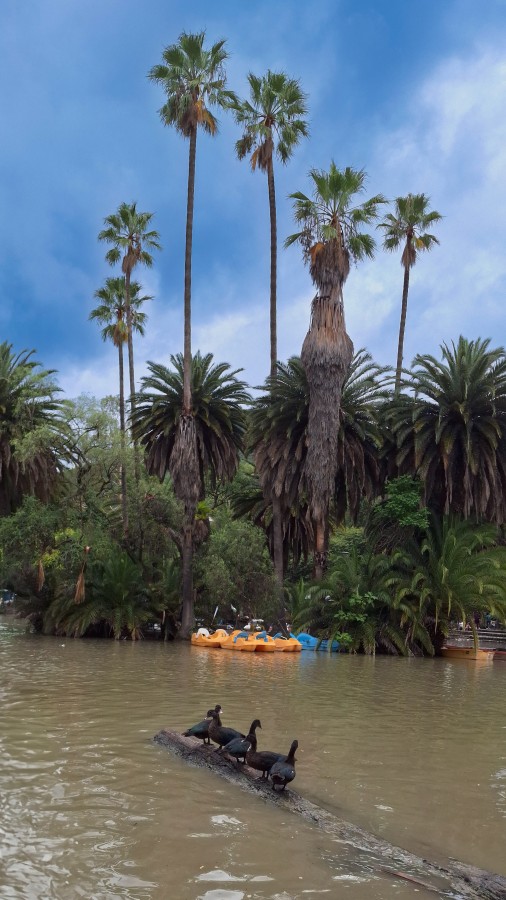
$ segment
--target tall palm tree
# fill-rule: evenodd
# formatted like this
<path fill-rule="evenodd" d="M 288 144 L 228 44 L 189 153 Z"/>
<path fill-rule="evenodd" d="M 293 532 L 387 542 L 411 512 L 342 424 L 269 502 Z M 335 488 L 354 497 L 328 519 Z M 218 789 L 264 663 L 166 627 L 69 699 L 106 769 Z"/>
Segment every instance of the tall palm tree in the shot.
<path fill-rule="evenodd" d="M 54 492 L 62 472 L 62 461 L 69 451 L 68 434 L 63 415 L 65 403 L 57 397 L 60 390 L 53 378 L 55 370 L 43 370 L 32 357 L 35 351 L 22 351 L 16 355 L 11 344 L 4 342 L 0 344 L 0 516 L 9 515 L 19 506 L 24 496 L 29 495 L 47 502 Z"/>
<path fill-rule="evenodd" d="M 300 139 L 308 134 L 307 123 L 304 118 L 307 113 L 306 97 L 298 81 L 288 78 L 284 72 L 276 73 L 268 70 L 267 74 L 261 78 L 250 73 L 248 77 L 250 89 L 250 99 L 236 102 L 233 106 L 236 120 L 244 129 L 242 138 L 236 142 L 236 150 L 239 160 L 249 154 L 252 170 L 258 168 L 267 174 L 270 222 L 270 377 L 275 380 L 277 357 L 277 226 L 274 169 L 274 155 L 284 164 L 288 161 Z M 269 498 L 272 503 L 275 571 L 280 591 L 283 583 L 283 547 L 281 513 L 277 496 Z"/>
<path fill-rule="evenodd" d="M 375 243 L 371 235 L 358 229 L 371 224 L 377 218 L 379 205 L 385 201 L 381 195 L 374 196 L 363 203 L 354 205 L 356 196 L 364 191 L 366 173 L 349 168 L 339 171 L 332 160 L 329 171 L 310 170 L 313 187 L 312 199 L 299 191 L 292 195 L 295 219 L 302 229 L 286 239 L 285 247 L 297 241 L 302 247 L 304 259 L 309 265 L 311 277 L 317 289 L 317 294 L 312 303 L 310 328 L 303 343 L 301 357 L 309 385 L 309 423 L 305 477 L 311 514 L 315 524 L 315 576 L 321 578 L 326 564 L 327 542 L 326 538 L 328 512 L 336 475 L 340 404 L 342 388 L 353 354 L 353 345 L 346 331 L 344 314 L 343 287 L 349 274 L 350 262 L 373 256 Z"/>
<path fill-rule="evenodd" d="M 121 446 L 122 453 L 121 476 L 123 530 L 126 535 L 128 531 L 128 516 L 126 470 L 126 441 L 123 346 L 128 340 L 126 293 L 126 288 L 124 279 L 120 277 L 106 279 L 105 285 L 96 291 L 94 296 L 100 301 L 99 305 L 92 310 L 89 316 L 89 320 L 95 320 L 104 326 L 101 332 L 104 341 L 109 340 L 118 348 L 119 386 L 119 403 Z M 141 309 L 142 305 L 153 297 L 140 296 L 141 285 L 137 282 L 131 282 L 130 287 L 130 308 L 132 329 L 143 336 L 147 315 Z"/>
<path fill-rule="evenodd" d="M 410 270 L 416 263 L 419 252 L 428 251 L 440 241 L 426 229 L 441 220 L 442 216 L 436 211 L 429 211 L 430 198 L 423 194 L 409 194 L 405 197 L 398 197 L 395 201 L 395 213 L 388 213 L 378 227 L 384 230 L 383 248 L 389 251 L 395 251 L 403 244 L 401 263 L 404 269 L 404 275 L 399 332 L 395 387 L 396 393 L 400 391 L 404 342 L 409 286 Z"/>
<path fill-rule="evenodd" d="M 226 89 L 225 61 L 228 57 L 224 40 L 217 41 L 208 49 L 204 48 L 205 32 L 194 34 L 182 32 L 177 43 L 169 46 L 163 52 L 163 62 L 152 67 L 148 75 L 151 80 L 161 85 L 166 95 L 166 101 L 160 110 L 161 121 L 168 126 L 172 126 L 189 141 L 189 153 L 185 253 L 184 298 L 183 408 L 178 420 L 175 451 L 170 455 L 170 471 L 176 495 L 183 503 L 185 514 L 184 543 L 186 547 L 185 560 L 187 565 L 191 557 L 193 519 L 200 489 L 199 476 L 199 452 L 192 400 L 191 294 L 192 249 L 195 175 L 197 133 L 200 128 L 213 137 L 217 133 L 218 124 L 211 107 L 225 108 L 235 101 L 235 95 Z M 193 597 L 185 593 L 192 590 L 191 572 L 183 571 L 184 606 L 192 609 Z"/>
<path fill-rule="evenodd" d="M 139 263 L 148 267 L 153 266 L 153 258 L 150 251 L 161 249 L 158 231 L 149 228 L 154 214 L 147 212 L 138 212 L 135 202 L 131 204 L 123 203 L 118 207 L 117 212 L 104 219 L 105 228 L 98 234 L 98 239 L 113 245 L 106 253 L 106 259 L 110 265 L 115 265 L 121 259 L 125 285 L 125 298 L 130 390 L 130 403 L 134 403 L 135 385 L 131 293 L 131 283 L 132 271 Z M 139 467 L 136 453 L 135 465 L 136 480 L 139 481 Z"/>
<path fill-rule="evenodd" d="M 441 514 L 446 513 L 501 524 L 506 523 L 506 354 L 503 348 L 490 349 L 490 340 L 477 339 L 472 342 L 460 337 L 457 344 L 442 345 L 442 361 L 430 355 L 417 355 L 413 362 L 411 376 L 404 382 L 410 393 L 399 395 L 389 414 L 389 420 L 397 450 L 396 462 L 400 473 L 417 475 L 423 484 L 425 503 Z"/>
<path fill-rule="evenodd" d="M 269 71 L 262 78 L 249 73 L 250 99 L 237 102 L 233 105 L 236 122 L 244 128 L 243 136 L 236 142 L 236 150 L 239 160 L 250 154 L 251 169 L 258 168 L 267 175 L 270 219 L 270 374 L 273 379 L 276 375 L 277 350 L 276 296 L 277 292 L 277 232 L 274 166 L 274 155 L 285 165 L 301 138 L 308 136 L 306 95 L 302 92 L 299 81 L 287 77 L 286 73 Z"/>
<path fill-rule="evenodd" d="M 198 501 L 204 497 L 204 475 L 208 475 L 212 484 L 230 480 L 236 472 L 246 427 L 246 421 L 243 406 L 250 401 L 245 384 L 236 377 L 240 370 L 232 371 L 227 363 L 213 364 L 212 353 L 202 356 L 198 353 L 192 358 L 191 387 L 197 456 L 197 469 L 196 480 L 197 494 L 192 523 L 187 523 L 188 508 L 184 509 L 187 516 L 183 526 L 183 539 L 181 543 L 183 603 L 180 635 L 187 638 L 194 626 L 194 604 L 192 571 L 195 512 Z M 171 357 L 172 368 L 152 362 L 148 363 L 150 374 L 143 379 L 132 416 L 133 433 L 145 448 L 148 471 L 163 480 L 167 472 L 173 473 L 172 457 L 180 452 L 180 420 L 186 413 L 184 390 L 184 356 L 179 354 Z"/>
<path fill-rule="evenodd" d="M 307 376 L 300 358 L 292 357 L 287 364 L 278 363 L 276 381 L 267 381 L 268 392 L 255 399 L 250 419 L 250 445 L 254 455 L 258 477 L 272 495 L 278 497 L 281 506 L 285 541 L 293 513 L 304 516 L 307 511 L 307 459 L 309 439 L 309 420 L 310 394 Z M 339 430 L 336 451 L 336 465 L 332 495 L 335 524 L 342 523 L 347 512 L 353 521 L 357 519 L 362 498 L 374 498 L 381 489 L 380 452 L 383 440 L 380 424 L 382 405 L 388 395 L 389 370 L 374 363 L 369 353 L 362 349 L 354 355 L 343 384 L 339 415 Z"/>

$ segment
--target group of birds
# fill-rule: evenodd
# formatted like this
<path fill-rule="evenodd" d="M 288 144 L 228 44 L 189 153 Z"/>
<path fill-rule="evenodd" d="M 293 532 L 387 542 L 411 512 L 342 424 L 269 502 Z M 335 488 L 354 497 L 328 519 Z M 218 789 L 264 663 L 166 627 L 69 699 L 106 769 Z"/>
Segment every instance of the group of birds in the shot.
<path fill-rule="evenodd" d="M 295 779 L 295 753 L 298 747 L 298 741 L 294 740 L 287 755 L 282 754 L 271 751 L 257 751 L 256 729 L 262 727 L 259 718 L 253 721 L 247 735 L 229 727 L 223 726 L 221 719 L 222 707 L 218 704 L 215 708 L 208 711 L 205 719 L 183 732 L 184 736 L 196 737 L 209 745 L 212 741 L 218 745 L 217 752 L 225 751 L 239 762 L 245 763 L 252 768 L 261 772 L 261 779 L 267 780 L 271 777 L 272 787 L 275 791 L 277 786 L 284 790 L 287 784 Z"/>

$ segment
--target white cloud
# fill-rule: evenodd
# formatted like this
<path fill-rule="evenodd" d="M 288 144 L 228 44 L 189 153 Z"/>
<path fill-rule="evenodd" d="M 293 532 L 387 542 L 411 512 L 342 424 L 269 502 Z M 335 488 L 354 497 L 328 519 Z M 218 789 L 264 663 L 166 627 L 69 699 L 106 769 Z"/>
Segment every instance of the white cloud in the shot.
<path fill-rule="evenodd" d="M 422 256 L 412 272 L 406 338 L 406 362 L 417 352 L 437 352 L 440 342 L 457 338 L 462 333 L 470 338 L 491 336 L 494 344 L 506 343 L 506 336 L 500 298 L 506 294 L 506 258 L 503 247 L 506 223 L 506 66 L 503 53 L 492 48 L 478 48 L 469 56 L 448 60 L 436 68 L 414 94 L 407 123 L 400 129 L 378 135 L 372 168 L 375 180 L 390 197 L 412 192 L 424 192 L 431 197 L 432 205 L 446 217 L 436 230 L 442 245 Z M 386 267 L 384 256 L 378 256 L 373 266 L 378 278 L 378 306 L 371 307 L 367 330 L 370 349 L 384 362 L 386 348 L 391 363 L 402 284 L 402 271 Z M 356 294 L 362 289 L 367 296 L 370 287 L 358 273 L 349 294 L 349 320 L 353 321 Z M 395 317 L 388 316 L 389 309 L 395 311 Z"/>

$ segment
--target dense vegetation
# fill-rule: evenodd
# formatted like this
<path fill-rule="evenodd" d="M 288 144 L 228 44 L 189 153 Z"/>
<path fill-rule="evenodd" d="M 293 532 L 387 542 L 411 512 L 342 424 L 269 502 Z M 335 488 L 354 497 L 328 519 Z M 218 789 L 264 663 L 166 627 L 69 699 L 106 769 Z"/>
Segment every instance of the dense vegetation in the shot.
<path fill-rule="evenodd" d="M 186 225 L 183 352 L 171 358 L 169 367 L 153 360 L 136 390 L 133 338 L 140 339 L 148 325 L 141 283 L 131 277 L 161 249 L 152 214 L 125 203 L 105 218 L 98 238 L 109 245 L 105 261 L 121 269 L 94 293 L 97 304 L 90 312 L 118 356 L 118 396 L 98 401 L 88 398 L 62 399 L 53 372 L 42 369 L 31 353 L 0 344 L 0 585 L 16 592 L 19 611 L 46 633 L 138 638 L 154 632 L 162 637 L 189 636 L 197 615 L 208 623 L 248 614 L 284 627 L 287 621 L 321 636 L 335 636 L 351 651 L 434 654 L 452 622 L 474 623 L 487 613 L 506 620 L 506 550 L 502 532 L 506 516 L 506 353 L 486 340 L 461 338 L 441 348 L 441 359 L 417 354 L 410 369 L 402 369 L 410 271 L 421 253 L 439 243 L 429 229 L 441 219 L 424 193 L 395 198 L 392 211 L 378 217 L 387 202 L 381 194 L 364 199 L 365 173 L 349 167 L 310 171 L 310 195 L 298 190 L 291 195 L 297 230 L 284 243 L 299 245 L 316 290 L 301 356 L 277 362 L 277 231 L 274 160 L 285 164 L 307 133 L 307 99 L 298 82 L 281 73 L 249 76 L 250 98 L 241 101 L 227 86 L 225 41 L 206 47 L 204 33 L 183 34 L 148 75 L 165 91 L 160 119 L 188 140 L 189 157 Z M 266 174 L 270 217 L 270 370 L 262 392 L 253 399 L 239 372 L 191 347 L 191 281 L 197 135 L 218 133 L 213 108 L 231 112 L 242 129 L 236 153 Z M 374 227 L 382 228 L 386 251 L 402 250 L 403 285 L 396 370 L 378 366 L 363 348 L 356 353 L 345 326 L 344 289 L 352 264 L 375 255 Z"/>

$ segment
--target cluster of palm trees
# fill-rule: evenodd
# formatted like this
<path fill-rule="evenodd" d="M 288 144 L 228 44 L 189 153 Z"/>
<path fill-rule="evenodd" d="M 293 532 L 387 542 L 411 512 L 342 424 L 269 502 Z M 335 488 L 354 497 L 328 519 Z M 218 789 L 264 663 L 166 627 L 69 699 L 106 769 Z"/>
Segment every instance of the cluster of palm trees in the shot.
<path fill-rule="evenodd" d="M 287 163 L 298 143 L 308 134 L 306 97 L 297 81 L 272 70 L 262 77 L 249 74 L 250 98 L 241 100 L 227 88 L 225 41 L 206 47 L 203 33 L 182 34 L 148 75 L 165 92 L 160 119 L 189 141 L 184 282 L 184 353 L 171 357 L 171 368 L 151 361 L 138 393 L 135 386 L 133 336 L 143 334 L 146 320 L 141 284 L 131 279 L 137 265 L 151 266 L 161 242 L 149 212 L 139 212 L 135 203 L 124 203 L 106 219 L 98 238 L 110 245 L 105 258 L 112 265 L 121 265 L 121 275 L 107 279 L 95 296 L 99 303 L 89 316 L 102 326 L 102 336 L 118 348 L 121 455 L 120 485 L 123 545 L 132 553 L 127 461 L 131 444 L 137 502 L 142 494 L 141 448 L 147 474 L 170 479 L 181 510 L 181 528 L 176 540 L 181 559 L 182 597 L 181 635 L 187 636 L 194 625 L 193 555 L 198 542 L 199 507 L 214 484 L 233 480 L 242 459 L 248 458 L 254 464 L 245 489 L 244 478 L 229 490 L 228 502 L 236 515 L 246 515 L 265 531 L 274 563 L 280 607 L 288 562 L 311 556 L 315 580 L 325 577 L 331 531 L 344 521 L 357 521 L 397 476 L 408 475 L 420 480 L 424 503 L 441 523 L 444 515 L 502 526 L 505 518 L 506 462 L 506 357 L 502 348 L 492 349 L 488 341 L 459 339 L 456 344 L 442 346 L 442 359 L 417 355 L 409 372 L 402 368 L 410 272 L 420 253 L 439 243 L 429 229 L 441 219 L 424 193 L 396 198 L 393 211 L 379 217 L 386 198 L 379 194 L 364 200 L 366 173 L 350 168 L 309 171 L 310 193 L 291 193 L 297 231 L 286 239 L 285 245 L 299 244 L 315 288 L 309 327 L 300 355 L 283 364 L 277 360 L 277 234 L 274 162 Z M 267 175 L 270 222 L 270 370 L 262 394 L 253 401 L 239 371 L 191 349 L 191 280 L 196 151 L 199 128 L 214 136 L 218 128 L 214 110 L 231 110 L 243 132 L 236 145 L 237 155 Z M 400 250 L 404 275 L 396 371 L 377 365 L 365 350 L 355 351 L 345 325 L 343 290 L 352 264 L 374 255 L 373 225 L 382 229 L 386 251 Z M 0 497 L 4 512 L 14 508 L 23 492 L 45 496 L 41 486 L 50 484 L 49 469 L 61 459 L 46 433 L 38 454 L 22 457 L 2 419 Z M 11 347 L 4 345 L 0 366 L 18 368 L 20 381 L 33 379 L 29 354 L 14 360 Z M 48 373 L 38 373 L 45 387 L 46 419 L 59 408 Z M 128 345 L 129 401 L 124 397 L 124 344 Z M 7 473 L 17 464 L 14 481 Z"/>
<path fill-rule="evenodd" d="M 277 336 L 277 230 L 274 159 L 287 163 L 299 141 L 308 135 L 307 99 L 298 81 L 281 72 L 268 71 L 264 77 L 249 74 L 249 98 L 242 100 L 228 88 L 225 67 L 228 55 L 223 39 L 207 48 L 204 31 L 196 34 L 182 33 L 178 42 L 164 49 L 162 62 L 151 69 L 148 77 L 163 88 L 165 101 L 159 112 L 163 124 L 174 128 L 189 142 L 184 291 L 183 397 L 175 432 L 168 442 L 157 412 L 158 432 L 154 435 L 148 400 L 141 403 L 142 414 L 137 414 L 133 374 L 132 332 L 134 325 L 130 295 L 130 274 L 137 261 L 152 263 L 146 247 L 159 247 L 157 232 L 145 232 L 151 216 L 123 204 L 117 214 L 106 219 L 107 228 L 98 236 L 114 245 L 106 257 L 113 264 L 123 255 L 126 331 L 129 346 L 130 398 L 134 443 L 140 440 L 146 446 L 148 471 L 171 476 L 175 493 L 183 505 L 185 521 L 182 547 L 183 591 L 183 631 L 188 631 L 193 621 L 192 534 L 196 505 L 202 499 L 203 481 L 192 391 L 191 290 L 193 222 L 197 136 L 200 128 L 213 137 L 219 128 L 214 110 L 231 110 L 243 132 L 235 147 L 239 160 L 248 156 L 253 171 L 257 168 L 267 175 L 270 223 L 270 390 L 272 394 L 278 377 Z M 341 393 L 353 356 L 353 345 L 345 329 L 343 289 L 351 263 L 374 255 L 375 241 L 364 229 L 377 221 L 380 205 L 386 202 L 381 194 L 357 204 L 356 199 L 365 189 L 365 173 L 349 167 L 341 171 L 332 162 L 328 172 L 311 170 L 312 197 L 299 192 L 292 194 L 295 219 L 300 230 L 288 238 L 285 244 L 299 243 L 317 291 L 311 310 L 311 324 L 302 349 L 301 362 L 307 382 L 309 402 L 309 427 L 307 431 L 303 488 L 314 547 L 315 573 L 321 578 L 326 562 L 329 512 L 337 469 Z M 391 251 L 405 241 L 402 258 L 405 273 L 396 383 L 399 391 L 410 270 L 420 250 L 429 249 L 438 239 L 426 230 L 441 217 L 428 209 L 429 199 L 422 194 L 397 199 L 395 209 L 381 224 L 385 231 L 385 247 Z M 280 590 L 283 582 L 283 521 L 290 505 L 281 482 L 265 472 L 260 474 L 260 486 L 272 510 L 273 560 Z M 122 482 L 125 528 L 126 532 L 126 480 Z"/>

